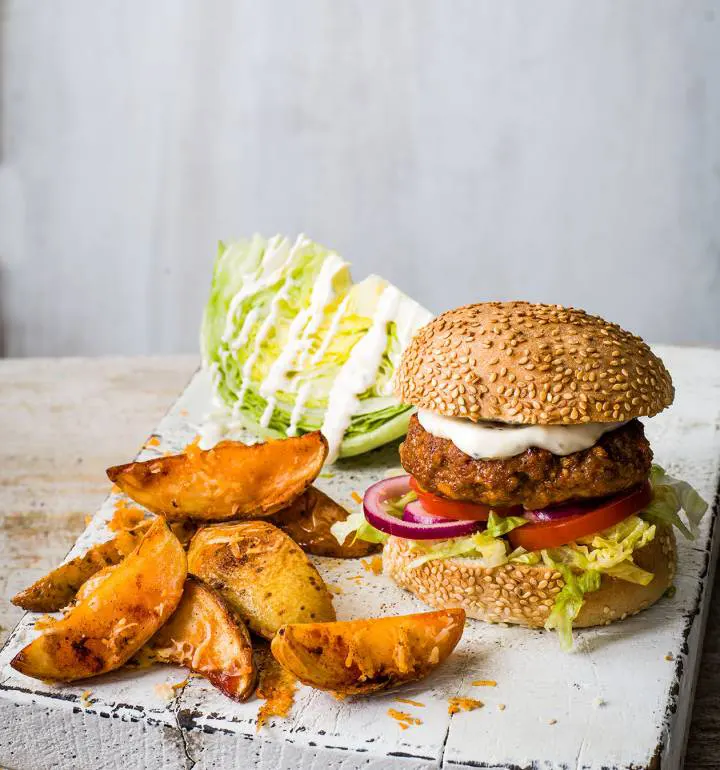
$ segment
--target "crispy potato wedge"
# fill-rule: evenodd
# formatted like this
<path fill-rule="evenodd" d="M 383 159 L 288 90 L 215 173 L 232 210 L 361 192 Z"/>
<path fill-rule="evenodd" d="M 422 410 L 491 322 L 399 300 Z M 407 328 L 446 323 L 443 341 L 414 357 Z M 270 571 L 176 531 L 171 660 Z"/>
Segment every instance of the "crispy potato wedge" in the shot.
<path fill-rule="evenodd" d="M 79 589 L 75 597 L 75 602 L 79 603 L 83 601 L 93 594 L 104 580 L 105 580 L 109 577 L 111 573 L 118 565 L 110 565 L 93 574 Z"/>
<path fill-rule="evenodd" d="M 320 575 L 297 544 L 281 530 L 266 521 L 250 521 L 233 524 L 209 526 L 199 530 L 191 542 L 188 552 L 188 571 L 221 592 L 230 605 L 246 622 L 251 630 L 270 640 L 283 623 L 334 620 L 335 614 L 331 597 Z"/>
<path fill-rule="evenodd" d="M 150 525 L 149 519 L 131 531 L 122 531 L 109 541 L 93 546 L 83 554 L 56 568 L 13 597 L 12 603 L 28 611 L 41 612 L 55 612 L 67 606 L 75 597 L 77 591 L 90 577 L 107 566 L 119 563 L 136 548 Z"/>
<path fill-rule="evenodd" d="M 293 624 L 281 627 L 272 641 L 271 650 L 278 662 L 306 685 L 347 695 L 368 694 L 425 677 L 449 656 L 462 636 L 466 613 L 461 609 L 443 610 L 402 616 L 329 623 Z"/>
<path fill-rule="evenodd" d="M 222 441 L 212 449 L 204 451 L 192 446 L 183 454 L 112 467 L 107 470 L 108 477 L 134 500 L 170 521 L 189 519 L 208 521 L 255 518 L 268 516 L 288 506 L 308 488 L 320 471 L 327 455 L 327 442 L 320 432 L 316 431 L 302 436 L 252 445 L 229 441 Z"/>
<path fill-rule="evenodd" d="M 83 593 L 82 600 L 70 608 L 63 618 L 50 626 L 37 638 L 20 651 L 11 662 L 12 667 L 26 675 L 45 680 L 71 681 L 96 675 L 118 668 L 143 646 L 172 614 L 180 601 L 187 572 L 186 553 L 163 519 L 156 519 L 134 551 L 100 578 L 93 578 L 96 588 Z"/>
<path fill-rule="evenodd" d="M 180 603 L 169 621 L 154 635 L 137 656 L 140 663 L 149 662 L 173 663 L 184 666 L 207 679 L 228 697 L 242 702 L 252 694 L 256 679 L 256 673 L 250 636 L 244 623 L 231 609 L 219 593 L 193 576 L 188 576 Z"/>
<path fill-rule="evenodd" d="M 339 521 L 344 521 L 349 514 L 347 510 L 315 487 L 311 487 L 288 507 L 273 515 L 272 522 L 281 528 L 306 552 L 314 555 L 341 558 L 357 558 L 365 556 L 380 549 L 380 545 L 358 540 L 353 541 L 353 537 L 349 535 L 341 546 L 330 531 L 331 526 Z"/>

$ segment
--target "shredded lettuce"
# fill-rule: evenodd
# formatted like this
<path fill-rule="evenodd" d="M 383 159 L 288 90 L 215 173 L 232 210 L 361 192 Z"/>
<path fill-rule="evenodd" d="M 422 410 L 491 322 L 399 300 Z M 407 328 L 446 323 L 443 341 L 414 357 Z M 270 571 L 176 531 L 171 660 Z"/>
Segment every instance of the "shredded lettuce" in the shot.
<path fill-rule="evenodd" d="M 673 526 L 680 530 L 687 539 L 694 539 L 697 533 L 700 522 L 708 507 L 708 503 L 686 482 L 675 478 L 666 473 L 663 468 L 658 465 L 653 465 L 651 469 L 650 478 L 653 494 L 653 498 L 650 504 L 642 513 L 643 518 Z M 681 510 L 685 512 L 687 524 L 681 519 L 679 514 Z"/>
<path fill-rule="evenodd" d="M 507 517 L 498 516 L 495 512 L 491 510 L 487 523 L 485 533 L 491 537 L 498 538 L 521 526 L 527 524 L 528 520 L 522 517 L 514 516 L 505 516 Z"/>
<path fill-rule="evenodd" d="M 431 560 L 455 557 L 471 558 L 476 559 L 479 566 L 490 568 L 502 565 L 507 562 L 507 546 L 505 541 L 484 532 L 479 532 L 469 536 L 438 541 L 424 541 L 412 540 L 408 541 L 413 550 L 421 554 L 407 565 L 411 568 L 416 568 Z"/>
<path fill-rule="evenodd" d="M 397 518 L 401 518 L 405 508 L 408 504 L 417 500 L 417 495 L 412 489 L 400 498 L 390 499 L 385 502 L 385 508 L 387 512 Z"/>
<path fill-rule="evenodd" d="M 633 515 L 614 526 L 590 536 L 581 538 L 576 542 L 543 551 L 543 558 L 547 553 L 547 558 L 553 563 L 559 563 L 578 571 L 593 570 L 625 579 L 645 585 L 652 581 L 652 573 L 642 570 L 633 564 L 632 557 L 634 551 L 643 547 L 654 539 L 657 527 L 638 516 Z"/>
<path fill-rule="evenodd" d="M 333 524 L 330 529 L 331 533 L 340 545 L 344 544 L 347 538 L 351 534 L 356 534 L 353 540 L 358 539 L 373 543 L 385 543 L 389 536 L 372 526 L 366 519 L 362 511 L 350 514 L 344 521 L 339 521 Z"/>
<path fill-rule="evenodd" d="M 573 646 L 572 626 L 584 603 L 586 593 L 593 592 L 600 588 L 601 580 L 601 573 L 592 569 L 577 574 L 569 567 L 563 564 L 555 563 L 548 559 L 550 565 L 561 573 L 565 585 L 558 594 L 550 614 L 545 623 L 545 630 L 556 630 L 558 634 L 561 648 L 565 651 L 571 650 Z"/>
<path fill-rule="evenodd" d="M 508 561 L 514 563 L 518 563 L 530 565 L 536 565 L 540 563 L 541 559 L 541 553 L 536 551 L 534 552 L 529 552 L 522 547 L 518 547 L 508 555 Z"/>
<path fill-rule="evenodd" d="M 228 426 L 242 425 L 261 437 L 267 438 L 306 433 L 323 427 L 334 382 L 356 345 L 371 331 L 382 297 L 391 284 L 375 275 L 353 284 L 348 265 L 335 253 L 301 235 L 295 242 L 279 236 L 267 240 L 256 234 L 252 239 L 219 245 L 209 298 L 204 313 L 201 336 L 204 367 L 211 371 L 216 397 L 228 412 Z M 360 392 L 337 446 L 331 446 L 331 455 L 337 449 L 341 457 L 363 453 L 405 435 L 413 408 L 394 397 L 392 382 L 403 351 L 415 331 L 433 316 L 410 298 L 398 291 L 387 321 L 381 331 L 384 343 L 376 371 L 367 372 L 369 385 Z M 337 444 L 335 427 L 327 438 Z M 343 428 L 345 414 L 337 423 Z"/>

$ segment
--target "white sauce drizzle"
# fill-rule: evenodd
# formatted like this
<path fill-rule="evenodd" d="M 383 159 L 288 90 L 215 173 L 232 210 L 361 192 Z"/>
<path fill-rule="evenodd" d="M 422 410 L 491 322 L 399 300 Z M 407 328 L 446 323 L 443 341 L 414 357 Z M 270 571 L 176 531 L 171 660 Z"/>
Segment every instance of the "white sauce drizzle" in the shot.
<path fill-rule="evenodd" d="M 294 405 L 291 414 L 290 422 L 287 432 L 287 436 L 295 436 L 297 432 L 297 425 L 304 411 L 306 402 L 312 390 L 312 381 L 307 381 L 300 386 L 297 392 Z"/>
<path fill-rule="evenodd" d="M 325 336 L 320 346 L 311 359 L 311 364 L 316 365 L 322 360 L 338 330 L 343 317 L 345 315 L 350 299 L 350 294 L 347 294 L 338 307 L 332 319 Z"/>
<path fill-rule="evenodd" d="M 288 331 L 288 337 L 280 354 L 273 363 L 259 389 L 260 394 L 269 401 L 261 422 L 262 427 L 267 427 L 276 403 L 276 393 L 280 390 L 286 390 L 289 386 L 287 375 L 297 356 L 301 356 L 296 368 L 301 370 L 311 343 L 310 338 L 317 330 L 322 323 L 325 308 L 335 295 L 333 284 L 334 276 L 348 264 L 332 253 L 324 260 L 313 287 L 308 307 L 300 311 L 293 320 Z"/>
<path fill-rule="evenodd" d="M 360 403 L 357 396 L 371 386 L 375 379 L 382 357 L 387 345 L 387 323 L 395 318 L 400 296 L 399 291 L 393 286 L 388 286 L 380 297 L 372 325 L 365 335 L 353 347 L 347 360 L 338 373 L 330 391 L 324 420 L 321 430 L 329 445 L 328 462 L 332 462 L 337 458 L 341 441 L 353 415 L 356 411 Z"/>
<path fill-rule="evenodd" d="M 229 306 L 224 330 L 221 340 L 227 344 L 231 341 L 233 334 L 235 317 L 240 306 L 245 299 L 280 279 L 282 269 L 289 260 L 288 253 L 289 241 L 276 234 L 269 240 L 261 262 L 252 278 L 245 279 L 241 288 L 233 297 Z"/>
<path fill-rule="evenodd" d="M 616 429 L 624 423 L 591 423 L 571 425 L 514 425 L 488 422 L 484 423 L 475 423 L 467 419 L 443 416 L 426 410 L 419 410 L 418 419 L 422 427 L 430 434 L 451 441 L 461 451 L 474 459 L 490 459 L 512 457 L 531 447 L 546 449 L 556 455 L 563 456 L 589 448 L 594 445 L 603 434 Z"/>
<path fill-rule="evenodd" d="M 318 349 L 313 355 L 311 359 L 311 366 L 317 365 L 322 360 L 339 328 L 340 324 L 349 304 L 350 296 L 348 293 L 343 299 L 336 310 L 326 333 Z M 298 389 L 288 431 L 289 436 L 295 435 L 300 417 L 304 411 L 305 405 L 312 390 L 312 382 L 307 382 Z"/>
<path fill-rule="evenodd" d="M 295 283 L 289 276 L 272 299 L 268 314 L 260 326 L 255 336 L 253 349 L 244 363 L 242 371 L 242 384 L 233 410 L 236 415 L 243 406 L 253 368 L 260 354 L 262 346 L 276 321 L 280 303 L 288 298 L 290 290 Z M 252 291 L 247 291 L 245 286 L 236 296 L 244 294 L 247 296 L 277 281 L 288 265 L 292 262 L 299 250 L 309 242 L 305 235 L 300 235 L 286 258 L 280 263 L 279 248 L 272 252 L 266 251 L 267 260 L 263 258 L 263 273 L 271 271 L 267 278 L 262 278 L 252 282 Z M 275 403 L 275 399 L 270 399 L 260 422 L 262 427 L 267 427 L 271 418 Z"/>
<path fill-rule="evenodd" d="M 252 308 L 245 317 L 243 324 L 237 336 L 230 342 L 230 350 L 235 351 L 243 347 L 247 342 L 253 327 L 254 326 L 259 314 L 258 308 Z M 223 350 L 226 354 L 229 351 Z"/>

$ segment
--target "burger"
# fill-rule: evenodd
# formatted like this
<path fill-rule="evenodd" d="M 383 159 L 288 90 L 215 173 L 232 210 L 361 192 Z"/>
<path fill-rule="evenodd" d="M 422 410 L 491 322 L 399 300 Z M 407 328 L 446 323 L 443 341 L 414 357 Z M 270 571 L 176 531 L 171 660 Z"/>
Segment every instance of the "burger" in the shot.
<path fill-rule="evenodd" d="M 363 514 L 350 517 L 341 536 L 354 527 L 357 537 L 383 543 L 383 572 L 428 605 L 438 608 L 462 607 L 470 618 L 558 630 L 563 647 L 572 647 L 572 628 L 610 624 L 649 607 L 672 588 L 677 556 L 674 528 L 692 538 L 707 505 L 688 484 L 673 478 L 653 462 L 653 454 L 639 417 L 652 417 L 671 405 L 675 393 L 670 376 L 663 363 L 640 338 L 583 310 L 522 302 L 491 302 L 464 306 L 442 314 L 420 329 L 404 352 L 394 386 L 401 401 L 417 408 L 400 449 L 400 461 L 407 474 L 377 481 L 364 495 Z"/>

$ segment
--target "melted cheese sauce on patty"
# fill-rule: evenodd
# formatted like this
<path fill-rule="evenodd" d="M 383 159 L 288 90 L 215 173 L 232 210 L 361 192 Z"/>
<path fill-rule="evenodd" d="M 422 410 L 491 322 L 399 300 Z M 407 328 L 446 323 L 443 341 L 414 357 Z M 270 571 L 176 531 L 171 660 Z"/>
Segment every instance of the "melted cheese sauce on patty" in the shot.
<path fill-rule="evenodd" d="M 515 425 L 488 421 L 476 423 L 464 418 L 447 417 L 425 410 L 418 410 L 418 419 L 424 430 L 437 437 L 449 440 L 462 452 L 474 459 L 497 459 L 515 456 L 532 447 L 545 449 L 558 456 L 564 456 L 592 447 L 602 435 L 621 426 L 624 422 L 591 423 L 571 425 Z"/>

